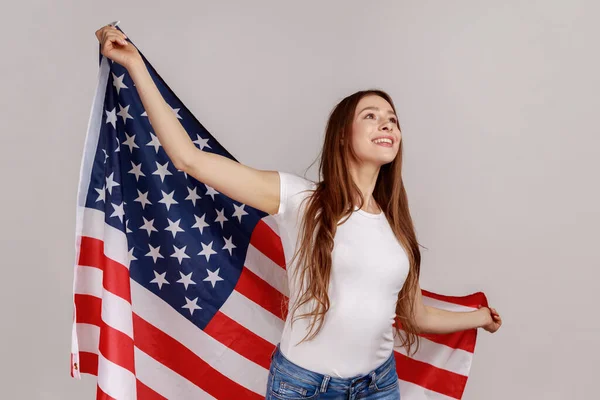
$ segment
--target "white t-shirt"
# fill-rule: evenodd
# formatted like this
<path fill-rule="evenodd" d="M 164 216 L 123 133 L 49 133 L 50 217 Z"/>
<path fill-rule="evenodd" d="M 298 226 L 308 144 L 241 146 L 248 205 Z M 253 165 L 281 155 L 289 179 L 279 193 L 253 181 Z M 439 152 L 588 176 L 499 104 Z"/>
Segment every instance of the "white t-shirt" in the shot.
<path fill-rule="evenodd" d="M 298 319 L 291 325 L 291 312 L 293 303 L 299 294 L 299 287 L 293 278 L 294 265 L 289 264 L 298 243 L 301 219 L 308 200 L 300 206 L 302 200 L 311 194 L 316 184 L 297 175 L 279 171 L 281 182 L 280 193 L 281 198 L 278 213 L 273 216 L 277 222 L 286 260 L 290 302 L 289 311 L 280 342 L 282 354 L 296 364 L 311 371 L 336 377 L 347 378 L 365 374 L 382 364 L 390 355 L 393 350 L 393 326 L 397 297 L 409 273 L 409 261 L 403 248 L 394 235 L 384 214 L 372 214 L 356 208 L 348 220 L 338 227 L 334 239 L 334 247 L 332 253 L 332 268 L 328 292 L 330 305 L 320 332 L 312 339 L 297 345 L 307 334 L 310 320 L 306 318 Z M 296 311 L 296 316 L 314 308 L 310 303 Z"/>

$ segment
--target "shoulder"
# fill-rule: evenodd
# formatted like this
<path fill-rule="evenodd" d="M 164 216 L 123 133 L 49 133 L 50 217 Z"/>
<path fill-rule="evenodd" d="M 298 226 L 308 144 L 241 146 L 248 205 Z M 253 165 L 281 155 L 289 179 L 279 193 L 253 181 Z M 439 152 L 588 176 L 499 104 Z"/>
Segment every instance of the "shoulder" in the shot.
<path fill-rule="evenodd" d="M 316 188 L 317 183 L 293 173 L 282 171 L 278 171 L 280 178 L 280 185 L 289 189 L 294 189 L 291 191 L 307 189 L 311 190 Z"/>
<path fill-rule="evenodd" d="M 278 214 L 283 214 L 289 209 L 298 208 L 303 199 L 311 195 L 317 186 L 317 183 L 293 173 L 282 171 L 278 171 L 280 179 L 280 204 Z"/>

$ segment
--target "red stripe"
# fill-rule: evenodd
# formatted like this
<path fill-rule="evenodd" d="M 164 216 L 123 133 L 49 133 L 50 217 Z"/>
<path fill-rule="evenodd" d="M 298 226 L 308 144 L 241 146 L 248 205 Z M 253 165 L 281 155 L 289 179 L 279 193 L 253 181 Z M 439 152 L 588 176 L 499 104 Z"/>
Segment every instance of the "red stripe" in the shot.
<path fill-rule="evenodd" d="M 97 386 L 97 389 L 96 400 L 116 400 L 116 399 L 103 392 L 99 386 Z"/>
<path fill-rule="evenodd" d="M 422 296 L 424 296 L 446 302 L 467 307 L 475 308 L 479 305 L 487 306 L 488 304 L 486 296 L 483 292 L 478 292 L 468 295 L 459 297 L 442 295 L 424 290 L 422 288 Z"/>
<path fill-rule="evenodd" d="M 97 376 L 98 374 L 98 355 L 90 352 L 79 352 L 79 361 L 78 368 L 81 373 L 85 373 Z M 136 380 L 136 384 L 137 398 L 145 400 L 166 400 L 166 398 L 162 396 L 138 380 Z M 111 397 L 102 392 L 102 396 L 108 396 L 102 398 L 110 399 Z"/>
<path fill-rule="evenodd" d="M 286 266 L 284 252 L 280 238 L 264 220 L 259 220 L 254 229 L 251 236 L 250 243 L 258 250 L 270 259 L 276 264 L 285 269 Z"/>
<path fill-rule="evenodd" d="M 144 384 L 138 380 L 136 382 L 136 397 L 141 400 L 167 400 L 167 399 Z"/>
<path fill-rule="evenodd" d="M 274 315 L 285 321 L 287 314 L 287 298 L 276 289 L 251 271 L 248 268 L 244 267 L 235 288 L 235 290 Z"/>
<path fill-rule="evenodd" d="M 404 355 L 395 351 L 394 353 L 395 357 L 398 375 L 400 379 L 411 382 L 423 387 L 456 399 L 461 399 L 467 381 L 467 376 L 466 376 L 442 369 L 427 363 L 422 362 Z"/>
<path fill-rule="evenodd" d="M 105 324 L 101 327 L 100 336 L 99 351 L 106 359 L 126 369 L 135 375 L 134 348 L 134 344 L 132 338 L 123 333 Z"/>
<path fill-rule="evenodd" d="M 136 347 L 167 367 L 196 385 L 214 397 L 220 399 L 261 399 L 261 396 L 245 388 L 222 374 L 196 355 L 186 347 L 168 335 L 142 319 L 134 313 L 133 320 L 134 332 L 136 340 Z"/>
<path fill-rule="evenodd" d="M 270 358 L 272 353 L 275 349 L 275 346 L 220 312 L 218 311 L 203 331 L 209 335 L 244 357 L 268 370 L 270 367 Z"/>
<path fill-rule="evenodd" d="M 80 253 L 78 265 L 100 268 L 103 272 L 103 287 L 108 291 L 126 300 L 131 304 L 130 284 L 129 270 L 123 265 L 105 256 L 104 251 L 104 241 L 84 236 L 81 239 Z"/>
<path fill-rule="evenodd" d="M 101 327 L 103 323 L 101 317 L 102 300 L 99 298 L 91 295 L 79 294 L 74 294 L 74 301 L 76 309 L 76 323 L 85 323 L 94 325 Z"/>
<path fill-rule="evenodd" d="M 74 297 L 77 310 L 76 319 L 76 323 L 86 323 L 95 325 L 100 327 L 99 350 L 106 359 L 134 373 L 134 348 L 133 339 L 124 333 L 109 326 L 101 318 L 102 299 L 89 295 L 76 294 Z"/>
<path fill-rule="evenodd" d="M 96 376 L 98 375 L 98 355 L 93 353 L 80 351 L 79 354 L 79 364 L 78 366 L 80 373 L 85 373 L 90 374 Z"/>
<path fill-rule="evenodd" d="M 469 329 L 467 330 L 444 334 L 420 333 L 418 335 L 439 344 L 447 346 L 456 349 L 460 349 L 468 352 L 473 353 L 476 345 L 477 329 Z M 399 326 L 402 330 L 402 324 L 397 317 L 393 326 Z"/>
<path fill-rule="evenodd" d="M 460 349 L 472 353 L 474 353 L 476 342 L 477 332 L 476 328 L 463 331 L 455 332 L 447 334 L 419 334 L 423 337 L 440 344 L 456 349 Z"/>

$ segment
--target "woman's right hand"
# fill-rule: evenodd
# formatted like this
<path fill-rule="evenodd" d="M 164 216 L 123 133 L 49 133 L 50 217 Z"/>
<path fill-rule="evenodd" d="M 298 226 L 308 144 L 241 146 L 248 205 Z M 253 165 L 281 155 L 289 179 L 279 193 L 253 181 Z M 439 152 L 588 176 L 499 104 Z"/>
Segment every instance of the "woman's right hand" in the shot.
<path fill-rule="evenodd" d="M 134 63 L 142 61 L 141 56 L 135 46 L 129 42 L 126 41 L 126 35 L 115 27 L 111 25 L 106 25 L 97 30 L 95 34 L 101 45 L 101 54 L 128 69 Z"/>

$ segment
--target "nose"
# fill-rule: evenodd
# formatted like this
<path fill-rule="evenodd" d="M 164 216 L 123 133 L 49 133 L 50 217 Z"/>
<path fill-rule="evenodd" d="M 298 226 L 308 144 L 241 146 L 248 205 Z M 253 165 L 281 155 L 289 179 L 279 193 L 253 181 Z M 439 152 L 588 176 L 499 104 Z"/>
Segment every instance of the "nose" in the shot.
<path fill-rule="evenodd" d="M 385 125 L 383 125 L 382 129 L 388 131 L 392 131 L 393 129 L 394 124 L 393 123 L 388 121 Z"/>

